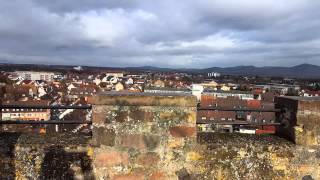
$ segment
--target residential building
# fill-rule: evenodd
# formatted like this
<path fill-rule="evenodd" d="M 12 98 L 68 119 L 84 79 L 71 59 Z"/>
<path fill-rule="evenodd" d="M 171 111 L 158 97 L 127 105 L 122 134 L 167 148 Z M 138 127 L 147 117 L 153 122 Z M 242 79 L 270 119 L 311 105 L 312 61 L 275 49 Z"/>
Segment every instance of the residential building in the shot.
<path fill-rule="evenodd" d="M 192 94 L 192 91 L 189 89 L 184 89 L 170 88 L 148 87 L 144 89 L 144 92 L 148 93 L 152 93 L 169 94 Z"/>
<path fill-rule="evenodd" d="M 38 80 L 49 81 L 53 81 L 55 76 L 55 73 L 51 72 L 44 72 L 28 71 L 17 71 L 14 73 L 21 77 L 25 80 L 30 80 L 34 81 Z"/>
<path fill-rule="evenodd" d="M 235 91 L 237 90 L 227 91 L 217 90 L 205 89 L 203 93 L 203 94 L 212 95 L 215 97 L 219 98 L 236 97 L 237 97 L 242 100 L 252 100 L 254 99 L 254 95 L 249 91 Z"/>
<path fill-rule="evenodd" d="M 46 121 L 50 119 L 50 109 L 43 109 L 23 108 L 18 108 L 10 109 L 4 108 L 6 109 L 2 109 L 2 120 L 29 120 L 42 121 Z M 26 101 L 11 101 L 3 102 L 3 105 L 26 106 L 47 106 L 49 105 L 49 101 L 39 100 L 28 100 Z"/>
<path fill-rule="evenodd" d="M 210 72 L 209 74 L 208 72 L 208 77 L 212 77 L 217 78 L 221 76 L 221 74 L 217 72 Z"/>

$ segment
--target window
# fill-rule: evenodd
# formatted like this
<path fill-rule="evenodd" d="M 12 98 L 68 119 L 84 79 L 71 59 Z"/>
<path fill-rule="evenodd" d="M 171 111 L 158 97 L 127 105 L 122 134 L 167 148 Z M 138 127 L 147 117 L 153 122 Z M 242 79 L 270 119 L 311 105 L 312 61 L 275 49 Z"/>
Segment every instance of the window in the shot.
<path fill-rule="evenodd" d="M 200 119 L 205 120 L 206 120 L 206 117 L 203 117 Z"/>

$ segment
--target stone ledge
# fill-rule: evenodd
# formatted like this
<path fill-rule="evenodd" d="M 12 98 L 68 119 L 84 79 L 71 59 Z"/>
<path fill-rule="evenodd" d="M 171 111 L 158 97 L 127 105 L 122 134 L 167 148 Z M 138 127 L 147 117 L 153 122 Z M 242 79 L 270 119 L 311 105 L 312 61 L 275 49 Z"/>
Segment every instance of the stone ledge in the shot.
<path fill-rule="evenodd" d="M 96 95 L 89 99 L 89 103 L 95 105 L 109 105 L 116 106 L 114 105 L 121 106 L 169 106 L 192 107 L 196 107 L 197 105 L 196 97 L 191 95 L 168 94 L 162 94 L 140 93 L 117 93 L 114 92 L 110 93 L 105 93 Z"/>

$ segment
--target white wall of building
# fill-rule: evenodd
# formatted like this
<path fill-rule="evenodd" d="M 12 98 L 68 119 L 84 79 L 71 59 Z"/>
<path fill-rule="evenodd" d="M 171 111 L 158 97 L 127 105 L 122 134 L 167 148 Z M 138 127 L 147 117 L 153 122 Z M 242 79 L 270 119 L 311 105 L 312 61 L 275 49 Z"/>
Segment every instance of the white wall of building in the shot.
<path fill-rule="evenodd" d="M 52 72 L 41 72 L 25 71 L 16 71 L 15 73 L 19 76 L 26 80 L 31 80 L 33 81 L 38 80 L 53 81 L 55 74 Z"/>

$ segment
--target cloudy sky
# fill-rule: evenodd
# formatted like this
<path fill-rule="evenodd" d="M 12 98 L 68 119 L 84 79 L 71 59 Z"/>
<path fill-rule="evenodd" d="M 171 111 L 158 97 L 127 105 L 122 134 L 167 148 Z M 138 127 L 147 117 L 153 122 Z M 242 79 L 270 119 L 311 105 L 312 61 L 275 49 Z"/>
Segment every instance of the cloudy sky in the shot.
<path fill-rule="evenodd" d="M 0 0 L 0 62 L 13 63 L 58 64 L 104 66 L 115 66 L 119 67 L 134 66 L 180 67 L 197 68 L 218 66 L 222 67 L 240 65 L 271 66 L 292 66 L 303 63 L 320 64 L 320 1 L 313 0 L 157 0 L 19 0 Z"/>

